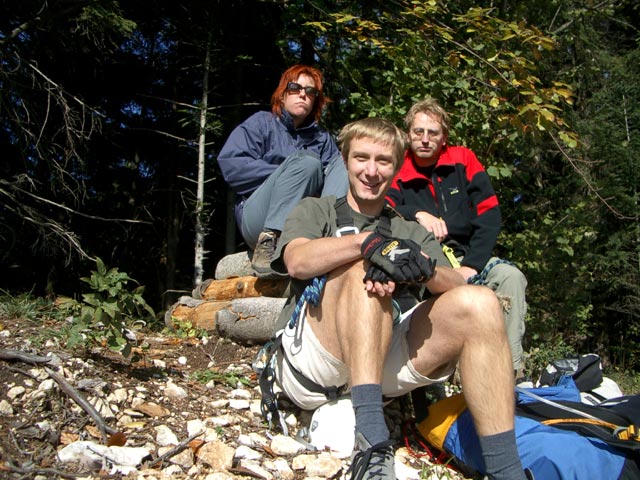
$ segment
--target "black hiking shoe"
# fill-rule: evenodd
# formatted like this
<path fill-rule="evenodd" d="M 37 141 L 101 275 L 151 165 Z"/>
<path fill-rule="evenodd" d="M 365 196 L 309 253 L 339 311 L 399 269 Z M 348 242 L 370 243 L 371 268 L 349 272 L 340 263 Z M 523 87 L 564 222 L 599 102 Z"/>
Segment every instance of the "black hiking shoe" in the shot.
<path fill-rule="evenodd" d="M 372 446 L 370 444 L 361 433 L 356 431 L 355 444 L 355 449 L 352 457 L 351 464 L 347 472 L 351 480 L 396 480 L 395 470 L 394 465 L 395 459 L 393 446 L 395 442 L 391 439 Z"/>

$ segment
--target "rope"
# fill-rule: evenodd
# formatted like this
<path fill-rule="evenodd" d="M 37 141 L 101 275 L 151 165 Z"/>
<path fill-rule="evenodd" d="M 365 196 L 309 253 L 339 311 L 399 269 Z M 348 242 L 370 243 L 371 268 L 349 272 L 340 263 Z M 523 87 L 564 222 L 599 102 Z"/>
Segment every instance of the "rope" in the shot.
<path fill-rule="evenodd" d="M 305 303 L 307 303 L 314 307 L 319 305 L 321 293 L 326 283 L 326 276 L 324 276 L 314 278 L 311 283 L 306 286 L 293 311 L 291 318 L 288 323 L 288 327 L 291 328 L 295 327 L 301 311 Z"/>
<path fill-rule="evenodd" d="M 507 260 L 502 259 L 498 259 L 486 265 L 484 269 L 478 274 L 474 275 L 467 280 L 467 284 L 482 285 L 487 285 L 487 277 L 491 269 L 500 264 L 514 265 L 513 263 Z"/>

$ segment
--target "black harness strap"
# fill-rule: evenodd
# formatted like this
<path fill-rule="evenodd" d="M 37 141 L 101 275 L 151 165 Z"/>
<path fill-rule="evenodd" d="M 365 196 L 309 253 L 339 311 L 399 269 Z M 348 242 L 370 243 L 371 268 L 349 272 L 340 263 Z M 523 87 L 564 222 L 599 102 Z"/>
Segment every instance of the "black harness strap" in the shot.
<path fill-rule="evenodd" d="M 359 233 L 359 229 L 355 226 L 350 208 L 345 197 L 342 197 L 336 200 L 334 207 L 336 211 L 336 224 L 338 228 L 336 234 L 337 237 L 350 234 L 355 234 Z M 378 224 L 375 230 L 378 233 L 386 237 L 392 237 L 391 226 L 391 222 L 388 209 L 386 206 L 381 213 Z"/>

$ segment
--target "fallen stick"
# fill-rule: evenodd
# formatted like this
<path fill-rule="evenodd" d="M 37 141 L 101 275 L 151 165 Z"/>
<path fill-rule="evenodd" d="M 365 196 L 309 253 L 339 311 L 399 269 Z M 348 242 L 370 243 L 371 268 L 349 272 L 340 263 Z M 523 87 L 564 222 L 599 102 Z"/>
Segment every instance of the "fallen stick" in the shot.
<path fill-rule="evenodd" d="M 117 430 L 107 425 L 95 408 L 77 391 L 69 384 L 65 378 L 47 367 L 43 368 L 51 378 L 59 385 L 62 390 L 84 410 L 90 415 L 98 427 L 102 435 L 102 440 L 105 445 L 107 444 L 107 438 L 106 433 L 113 434 L 117 432 Z"/>
<path fill-rule="evenodd" d="M 176 446 L 154 460 L 146 464 L 147 467 L 152 467 L 179 453 L 186 448 L 187 448 L 189 443 L 196 438 L 204 433 L 204 430 L 193 434 L 181 442 Z"/>
<path fill-rule="evenodd" d="M 22 351 L 5 349 L 0 349 L 0 359 L 7 360 L 18 360 L 22 361 L 26 363 L 49 363 L 52 359 L 49 357 L 45 357 L 38 355 L 30 354 Z"/>

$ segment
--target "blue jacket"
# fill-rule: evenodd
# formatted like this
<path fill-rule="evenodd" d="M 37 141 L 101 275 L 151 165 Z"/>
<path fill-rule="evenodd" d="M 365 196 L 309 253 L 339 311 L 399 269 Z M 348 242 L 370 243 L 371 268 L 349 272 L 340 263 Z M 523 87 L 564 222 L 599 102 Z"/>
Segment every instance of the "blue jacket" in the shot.
<path fill-rule="evenodd" d="M 328 132 L 320 128 L 315 121 L 298 129 L 294 129 L 292 117 L 284 110 L 282 117 L 278 117 L 270 112 L 262 111 L 252 115 L 233 130 L 219 154 L 218 161 L 224 179 L 238 196 L 238 203 L 251 195 L 288 156 L 297 151 L 305 149 L 317 154 L 325 167 L 339 152 L 338 148 Z"/>

